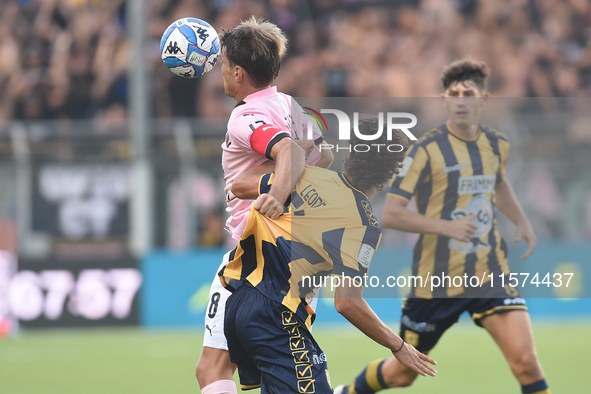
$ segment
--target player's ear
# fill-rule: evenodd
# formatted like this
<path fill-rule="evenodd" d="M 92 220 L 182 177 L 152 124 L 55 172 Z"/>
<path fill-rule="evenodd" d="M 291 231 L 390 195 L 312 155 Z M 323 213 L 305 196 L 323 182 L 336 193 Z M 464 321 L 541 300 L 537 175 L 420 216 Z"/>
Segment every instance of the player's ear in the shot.
<path fill-rule="evenodd" d="M 237 82 L 242 82 L 245 76 L 245 72 L 243 68 L 239 66 L 235 66 L 234 69 L 234 78 L 236 81 Z"/>

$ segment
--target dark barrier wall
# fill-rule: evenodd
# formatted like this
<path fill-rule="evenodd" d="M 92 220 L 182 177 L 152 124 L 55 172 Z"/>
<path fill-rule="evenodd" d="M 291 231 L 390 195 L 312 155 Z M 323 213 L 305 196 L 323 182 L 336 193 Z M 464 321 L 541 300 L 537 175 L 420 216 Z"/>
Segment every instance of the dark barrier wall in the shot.
<path fill-rule="evenodd" d="M 18 271 L 11 281 L 9 288 L 9 303 L 12 314 L 18 318 L 20 326 L 24 328 L 49 327 L 76 327 L 137 325 L 139 321 L 138 312 L 138 292 L 143 280 L 142 275 L 137 268 L 137 261 L 131 258 L 110 261 L 91 260 L 79 261 L 37 260 L 18 259 Z"/>

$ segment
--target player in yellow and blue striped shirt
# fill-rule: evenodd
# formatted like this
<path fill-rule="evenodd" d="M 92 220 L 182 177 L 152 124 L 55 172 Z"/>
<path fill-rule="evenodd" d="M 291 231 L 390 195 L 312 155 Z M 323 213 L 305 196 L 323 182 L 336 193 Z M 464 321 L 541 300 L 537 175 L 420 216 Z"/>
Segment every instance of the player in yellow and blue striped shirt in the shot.
<path fill-rule="evenodd" d="M 234 292 L 227 301 L 224 328 L 232 362 L 237 363 L 242 389 L 261 387 L 262 393 L 332 393 L 325 355 L 309 332 L 315 313 L 308 303 L 320 283 L 319 278 L 331 276 L 331 285 L 335 283 L 335 306 L 351 323 L 375 341 L 389 348 L 401 363 L 417 373 L 434 376 L 436 372 L 425 362 L 435 362 L 406 343 L 378 318 L 361 296 L 365 275 L 381 236 L 380 228 L 369 202 L 369 196 L 393 175 L 405 154 L 375 149 L 369 152 L 352 152 L 346 161 L 343 173 L 308 166 L 296 186 L 284 214 L 274 221 L 256 211 L 265 201 L 273 174 L 257 175 L 255 171 L 245 175 L 244 182 L 235 181 L 232 192 L 241 198 L 250 198 L 262 192 L 253 205 L 242 237 L 229 262 L 219 273 L 223 284 Z M 379 126 L 376 118 L 368 118 L 359 122 L 360 132 L 368 134 Z M 405 138 L 401 133 L 396 136 L 405 148 Z M 387 142 L 386 135 L 376 143 Z M 353 137 L 351 144 L 362 141 Z M 251 186 L 259 179 L 259 187 Z"/>
<path fill-rule="evenodd" d="M 478 122 L 483 105 L 489 95 L 486 91 L 488 68 L 485 64 L 468 58 L 453 63 L 443 71 L 442 80 L 444 91 L 443 98 L 449 114 L 449 121 L 426 134 L 411 147 L 401 170 L 391 183 L 383 217 L 384 226 L 408 232 L 421 233 L 414 250 L 413 275 L 423 278 L 423 283 L 429 283 L 428 277 L 483 277 L 488 281 L 483 287 L 469 288 L 465 282 L 456 287 L 446 279 L 446 287 L 415 287 L 403 305 L 400 334 L 408 343 L 412 343 L 419 351 L 427 353 L 434 347 L 444 332 L 457 321 L 461 313 L 468 311 L 476 324 L 486 329 L 501 349 L 524 394 L 550 394 L 536 354 L 530 320 L 524 300 L 516 289 L 508 286 L 494 288 L 489 275 L 509 274 L 506 246 L 496 227 L 495 206 L 517 225 L 516 240 L 525 239 L 529 247 L 522 259 L 532 254 L 536 243 L 536 237 L 504 173 L 509 150 L 509 142 L 504 135 Z M 402 387 L 411 385 L 418 375 L 392 357 L 387 360 L 375 360 L 350 386 L 337 388 L 334 394 L 370 394 L 389 387 Z M 370 367 L 383 376 L 386 386 L 369 385 L 368 372 Z M 417 213 L 406 208 L 411 197 L 416 199 Z"/>

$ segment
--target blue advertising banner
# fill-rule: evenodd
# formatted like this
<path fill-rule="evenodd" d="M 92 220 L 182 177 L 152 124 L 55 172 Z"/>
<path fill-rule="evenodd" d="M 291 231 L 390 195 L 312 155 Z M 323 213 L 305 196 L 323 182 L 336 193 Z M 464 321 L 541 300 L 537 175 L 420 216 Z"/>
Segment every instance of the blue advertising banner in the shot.
<path fill-rule="evenodd" d="M 202 249 L 179 253 L 168 251 L 154 251 L 140 263 L 144 279 L 141 291 L 140 320 L 142 325 L 155 327 L 176 326 L 193 326 L 201 328 L 208 299 L 209 287 L 226 250 L 220 249 Z M 520 249 L 510 250 L 510 265 L 514 273 L 539 272 L 540 282 L 547 273 L 551 275 L 558 272 L 573 274 L 569 286 L 556 287 L 543 285 L 545 291 L 537 294 L 533 293 L 527 301 L 532 317 L 545 319 L 560 318 L 591 318 L 591 301 L 588 284 L 591 283 L 591 270 L 588 266 L 587 262 L 591 253 L 591 246 L 560 243 L 541 243 L 533 256 L 523 262 L 518 261 L 519 256 L 524 252 Z M 378 250 L 373 259 L 369 274 L 379 276 L 385 275 L 406 276 L 411 274 L 412 249 L 408 248 L 390 248 Z M 408 291 L 408 286 L 389 289 L 388 298 L 368 298 L 368 302 L 379 316 L 386 321 L 397 321 L 400 317 L 400 308 L 402 300 Z M 317 310 L 317 323 L 327 323 L 346 322 L 334 309 L 330 284 L 321 289 Z M 530 290 L 535 290 L 535 285 L 530 285 Z M 520 281 L 526 275 L 519 275 Z"/>
<path fill-rule="evenodd" d="M 223 255 L 226 251 L 221 249 L 203 249 L 184 252 L 158 251 L 151 252 L 142 262 L 141 267 L 144 274 L 144 285 L 141 290 L 142 303 L 140 309 L 140 321 L 143 326 L 203 326 L 204 312 L 208 302 L 209 288 L 217 269 L 221 263 Z"/>

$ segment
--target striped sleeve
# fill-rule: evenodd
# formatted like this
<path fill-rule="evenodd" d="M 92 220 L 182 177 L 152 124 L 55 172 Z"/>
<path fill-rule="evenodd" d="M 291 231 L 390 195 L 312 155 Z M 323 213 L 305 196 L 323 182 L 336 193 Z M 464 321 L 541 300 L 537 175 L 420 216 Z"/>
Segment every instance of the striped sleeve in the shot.
<path fill-rule="evenodd" d="M 500 177 L 499 181 L 501 181 L 505 176 L 506 162 L 508 158 L 510 145 L 508 141 L 500 138 L 498 141 L 500 158 Z"/>
<path fill-rule="evenodd" d="M 259 195 L 263 194 L 267 194 L 271 191 L 270 190 L 275 178 L 275 174 L 273 173 L 267 173 L 269 174 L 264 174 L 260 177 L 259 182 Z"/>
<path fill-rule="evenodd" d="M 331 274 L 334 275 L 356 278 L 361 277 L 367 273 L 372 259 L 381 237 L 381 232 L 379 228 L 368 226 L 355 226 L 329 232 L 323 234 L 323 248 L 328 252 L 333 265 Z M 337 247 L 336 242 L 340 242 Z"/>
<path fill-rule="evenodd" d="M 430 173 L 430 162 L 428 154 L 424 147 L 416 143 L 411 149 L 409 153 L 403 162 L 398 174 L 392 179 L 388 193 L 410 200 L 415 193 L 418 185 L 423 182 L 424 178 Z"/>

